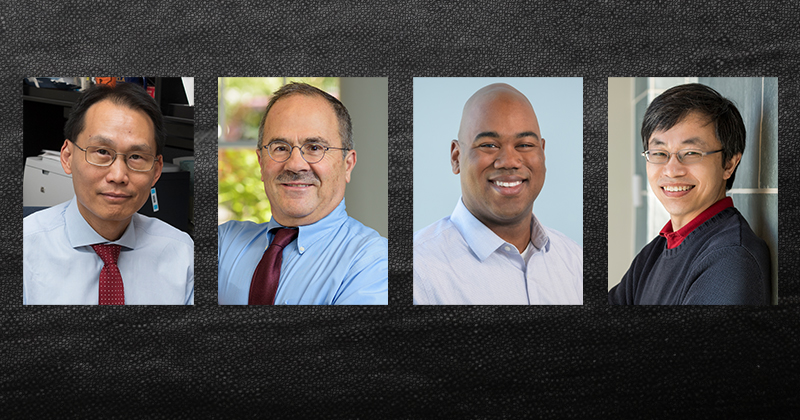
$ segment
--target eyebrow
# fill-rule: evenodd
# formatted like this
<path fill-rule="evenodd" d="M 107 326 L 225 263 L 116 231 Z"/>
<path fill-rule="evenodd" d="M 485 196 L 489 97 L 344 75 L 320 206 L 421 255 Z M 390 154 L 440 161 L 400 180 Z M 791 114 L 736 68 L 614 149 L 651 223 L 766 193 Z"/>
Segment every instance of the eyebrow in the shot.
<path fill-rule="evenodd" d="M 475 137 L 473 141 L 475 142 L 484 137 L 487 137 L 495 139 L 499 139 L 501 136 L 497 132 L 491 131 L 484 132 L 478 133 Z M 522 132 L 515 135 L 516 138 L 533 137 L 538 140 L 539 136 L 535 132 L 531 131 L 525 131 L 527 132 Z"/>
<path fill-rule="evenodd" d="M 328 147 L 330 144 L 327 140 L 321 137 L 308 137 L 303 140 L 302 144 L 315 143 L 319 143 Z M 286 143 L 292 146 L 292 142 L 285 138 L 280 137 L 276 137 L 269 140 L 266 144 L 271 144 L 278 141 Z"/>
<path fill-rule="evenodd" d="M 87 141 L 94 144 L 89 145 L 96 145 L 97 143 L 108 146 L 113 148 L 117 146 L 116 142 L 113 140 L 101 135 L 95 135 L 88 138 Z M 138 143 L 140 144 L 135 144 L 128 148 L 126 152 L 137 151 L 144 151 L 152 153 L 152 148 L 149 144 Z"/>
<path fill-rule="evenodd" d="M 700 138 L 698 137 L 692 137 L 681 141 L 681 145 L 703 146 L 707 144 Z M 665 142 L 655 137 L 653 137 L 648 144 L 651 146 L 663 146 L 667 144 Z"/>

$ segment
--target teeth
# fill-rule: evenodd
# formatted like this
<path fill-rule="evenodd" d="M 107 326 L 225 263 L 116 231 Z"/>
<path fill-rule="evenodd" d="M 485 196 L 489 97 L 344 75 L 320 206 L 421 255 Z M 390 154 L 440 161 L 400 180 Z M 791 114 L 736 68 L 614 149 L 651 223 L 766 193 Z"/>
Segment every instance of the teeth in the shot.
<path fill-rule="evenodd" d="M 692 186 L 682 186 L 678 187 L 672 186 L 663 186 L 664 190 L 671 192 L 675 192 L 684 191 L 688 190 L 692 188 Z"/>
<path fill-rule="evenodd" d="M 514 187 L 521 184 L 523 182 L 521 181 L 509 182 L 505 182 L 495 181 L 494 183 L 499 186 L 502 187 L 511 188 L 509 187 Z"/>

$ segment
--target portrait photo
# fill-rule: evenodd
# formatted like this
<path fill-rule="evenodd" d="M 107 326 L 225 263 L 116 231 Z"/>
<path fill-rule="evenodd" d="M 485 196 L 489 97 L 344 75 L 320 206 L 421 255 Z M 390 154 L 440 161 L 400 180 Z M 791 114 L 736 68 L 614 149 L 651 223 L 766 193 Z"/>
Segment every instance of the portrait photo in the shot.
<path fill-rule="evenodd" d="M 610 304 L 725 305 L 761 305 L 778 304 L 778 79 L 773 77 L 726 78 L 722 77 L 608 78 L 608 284 Z"/>
<path fill-rule="evenodd" d="M 414 121 L 413 158 L 414 304 L 583 304 L 583 158 L 599 158 L 598 154 L 583 150 L 583 84 L 581 78 L 414 78 Z"/>
<path fill-rule="evenodd" d="M 194 164 L 194 82 L 192 77 L 29 77 L 23 80 L 23 304 L 120 305 L 191 305 L 194 301 L 194 227 L 193 194 Z"/>
<path fill-rule="evenodd" d="M 279 305 L 388 304 L 388 78 L 290 77 L 250 78 L 227 77 L 218 79 L 219 117 L 218 130 L 218 302 L 222 305 Z"/>

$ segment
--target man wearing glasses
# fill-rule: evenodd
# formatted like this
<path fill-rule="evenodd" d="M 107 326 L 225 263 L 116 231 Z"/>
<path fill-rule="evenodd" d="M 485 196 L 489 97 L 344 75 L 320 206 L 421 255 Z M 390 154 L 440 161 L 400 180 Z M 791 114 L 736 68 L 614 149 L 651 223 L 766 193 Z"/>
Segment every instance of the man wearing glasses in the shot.
<path fill-rule="evenodd" d="M 610 290 L 608 296 L 610 304 L 656 304 L 689 305 L 695 304 L 742 305 L 768 304 L 770 299 L 770 255 L 766 243 L 755 235 L 726 192 L 733 184 L 737 167 L 745 148 L 745 127 L 739 112 L 733 103 L 709 87 L 697 83 L 671 88 L 655 99 L 646 111 L 641 132 L 648 179 L 654 193 L 670 215 L 670 219 L 656 238 L 642 249 L 619 284 Z"/>
<path fill-rule="evenodd" d="M 460 175 L 462 196 L 452 214 L 415 233 L 414 237 L 413 304 L 583 304 L 583 260 L 580 246 L 563 234 L 543 226 L 533 213 L 533 207 L 545 181 L 545 141 L 530 101 L 516 89 L 506 84 L 492 84 L 477 91 L 464 106 L 457 140 L 451 141 L 450 158 L 453 173 Z"/>
<path fill-rule="evenodd" d="M 112 305 L 137 304 L 194 304 L 193 242 L 188 235 L 161 221 L 138 213 L 160 176 L 163 165 L 162 151 L 166 138 L 160 108 L 141 86 L 125 83 L 116 86 L 96 85 L 85 91 L 74 106 L 64 129 L 66 139 L 61 149 L 61 164 L 67 174 L 71 174 L 75 197 L 68 202 L 34 213 L 24 219 L 23 254 L 23 304 L 89 304 Z"/>
<path fill-rule="evenodd" d="M 272 219 L 267 223 L 229 221 L 218 227 L 218 304 L 260 305 L 297 304 L 329 305 L 336 304 L 388 304 L 388 240 L 346 214 L 344 194 L 356 161 L 349 113 L 341 102 L 324 91 L 303 83 L 289 83 L 274 93 L 260 122 L 257 152 L 262 181 L 272 209 Z"/>

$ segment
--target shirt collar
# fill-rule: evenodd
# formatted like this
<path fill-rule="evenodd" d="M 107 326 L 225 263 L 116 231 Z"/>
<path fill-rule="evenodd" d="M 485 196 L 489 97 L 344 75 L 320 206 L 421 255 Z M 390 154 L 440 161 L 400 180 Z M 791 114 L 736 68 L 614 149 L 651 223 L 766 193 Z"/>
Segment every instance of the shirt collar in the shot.
<path fill-rule="evenodd" d="M 676 232 L 673 231 L 672 221 L 670 219 L 658 234 L 667 239 L 667 248 L 670 249 L 677 247 L 692 231 L 723 210 L 729 207 L 733 207 L 733 202 L 731 197 L 725 197 L 714 204 L 700 214 Z"/>
<path fill-rule="evenodd" d="M 472 251 L 477 257 L 482 262 L 507 242 L 498 236 L 475 217 L 465 206 L 460 198 L 456 207 L 451 215 L 451 221 L 459 231 Z M 531 232 L 531 243 L 538 249 L 545 247 L 549 247 L 549 238 L 545 230 L 538 220 L 535 215 L 532 215 Z"/>
<path fill-rule="evenodd" d="M 298 236 L 296 241 L 298 253 L 302 254 L 312 245 L 324 237 L 330 232 L 338 229 L 347 219 L 345 200 L 343 198 L 338 206 L 330 213 L 316 222 L 308 225 L 299 226 Z M 269 221 L 267 231 L 268 239 L 267 243 L 270 243 L 273 235 L 271 231 L 276 228 L 285 228 L 273 218 Z"/>
<path fill-rule="evenodd" d="M 68 240 L 73 248 L 98 244 L 116 244 L 126 248 L 135 249 L 136 239 L 133 216 L 122 236 L 117 241 L 109 241 L 96 232 L 88 223 L 81 214 L 77 206 L 77 198 L 73 197 L 66 210 L 64 215 Z"/>

